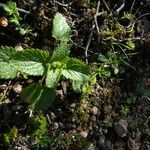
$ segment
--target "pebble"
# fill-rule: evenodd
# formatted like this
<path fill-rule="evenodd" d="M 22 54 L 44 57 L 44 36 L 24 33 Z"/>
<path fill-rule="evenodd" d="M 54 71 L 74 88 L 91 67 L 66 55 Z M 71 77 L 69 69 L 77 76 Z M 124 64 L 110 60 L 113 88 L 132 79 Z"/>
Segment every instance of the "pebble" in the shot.
<path fill-rule="evenodd" d="M 60 128 L 64 129 L 65 127 L 66 126 L 62 123 L 60 122 L 58 123 L 60 127 Z"/>
<path fill-rule="evenodd" d="M 105 117 L 103 121 L 106 125 L 107 124 L 111 121 L 111 115 L 105 115 Z"/>
<path fill-rule="evenodd" d="M 88 149 L 89 150 L 95 150 L 95 148 L 93 144 L 91 143 Z"/>
<path fill-rule="evenodd" d="M 67 123 L 66 126 L 67 128 L 71 129 L 76 128 L 76 125 L 71 123 Z"/>
<path fill-rule="evenodd" d="M 99 144 L 101 148 L 105 148 L 105 136 L 103 135 L 99 137 Z"/>
<path fill-rule="evenodd" d="M 90 121 L 95 122 L 96 122 L 96 117 L 94 115 L 90 117 Z"/>
<path fill-rule="evenodd" d="M 53 127 L 53 129 L 57 130 L 59 128 L 59 124 L 56 122 L 54 122 Z"/>
<path fill-rule="evenodd" d="M 127 121 L 124 119 L 120 119 L 118 122 L 114 123 L 114 128 L 119 137 L 126 137 L 128 132 L 128 128 L 127 130 L 128 125 Z"/>
<path fill-rule="evenodd" d="M 104 107 L 104 114 L 108 114 L 111 113 L 112 107 L 111 105 L 108 105 Z"/>
<path fill-rule="evenodd" d="M 103 129 L 103 133 L 106 134 L 108 133 L 108 129 L 104 128 L 106 129 Z"/>
<path fill-rule="evenodd" d="M 17 84 L 13 86 L 13 91 L 18 94 L 20 94 L 22 90 L 22 85 L 18 84 Z"/>
<path fill-rule="evenodd" d="M 80 132 L 81 136 L 83 136 L 85 139 L 88 135 L 88 132 L 86 131 L 82 131 Z"/>
<path fill-rule="evenodd" d="M 16 51 L 22 51 L 23 49 L 23 48 L 20 43 L 16 45 L 15 48 Z"/>
<path fill-rule="evenodd" d="M 50 114 L 51 119 L 54 120 L 56 117 L 54 113 L 52 111 Z"/>
<path fill-rule="evenodd" d="M 95 115 L 98 113 L 98 108 L 95 106 L 91 108 L 91 112 L 94 116 Z"/>
<path fill-rule="evenodd" d="M 106 149 L 111 149 L 109 150 L 113 149 L 113 146 L 111 141 L 110 140 L 106 140 L 105 145 L 106 143 Z"/>
<path fill-rule="evenodd" d="M 75 102 L 74 104 L 73 102 L 70 106 L 71 108 L 75 108 L 76 106 Z"/>

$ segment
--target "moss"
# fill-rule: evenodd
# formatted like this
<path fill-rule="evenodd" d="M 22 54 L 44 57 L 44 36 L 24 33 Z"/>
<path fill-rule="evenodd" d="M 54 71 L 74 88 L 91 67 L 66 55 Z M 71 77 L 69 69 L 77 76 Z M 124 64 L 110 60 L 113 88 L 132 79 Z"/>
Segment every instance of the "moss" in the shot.
<path fill-rule="evenodd" d="M 9 146 L 10 144 L 11 143 L 15 141 L 18 135 L 18 128 L 17 128 L 14 126 L 9 132 L 5 133 L 2 134 L 2 140 L 5 146 Z"/>
<path fill-rule="evenodd" d="M 88 115 L 88 111 L 87 113 L 89 104 L 88 100 L 84 99 L 82 99 L 79 105 L 75 111 L 75 119 L 78 124 L 80 124 L 88 122 L 89 116 Z"/>
<path fill-rule="evenodd" d="M 29 139 L 32 140 L 34 139 L 37 140 L 37 145 L 42 149 L 46 149 L 51 141 L 50 137 L 48 136 L 47 121 L 45 116 L 41 115 L 40 116 L 36 115 L 36 116 L 31 117 L 28 122 L 27 125 L 27 135 L 29 135 Z"/>
<path fill-rule="evenodd" d="M 32 136 L 33 137 L 39 137 L 39 138 L 43 136 L 47 131 L 47 125 L 46 118 L 43 116 L 36 116 L 38 115 L 31 117 L 28 122 L 27 125 L 28 123 L 28 127 L 27 131 L 28 129 L 28 134 Z"/>

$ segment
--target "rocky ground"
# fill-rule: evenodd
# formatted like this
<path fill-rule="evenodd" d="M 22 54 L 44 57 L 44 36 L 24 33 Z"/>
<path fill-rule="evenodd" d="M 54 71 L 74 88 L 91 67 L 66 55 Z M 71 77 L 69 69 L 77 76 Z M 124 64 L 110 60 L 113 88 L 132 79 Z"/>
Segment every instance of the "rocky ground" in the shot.
<path fill-rule="evenodd" d="M 71 49 L 71 56 L 79 58 L 88 63 L 90 67 L 99 66 L 99 63 L 95 61 L 97 54 L 101 53 L 105 55 L 112 48 L 110 42 L 112 37 L 124 44 L 124 41 L 133 41 L 135 44 L 134 50 L 135 55 L 128 61 L 126 65 L 118 64 L 123 68 L 120 74 L 111 73 L 111 76 L 98 76 L 96 83 L 90 86 L 90 93 L 84 96 L 80 93 L 75 92 L 71 89 L 69 80 L 60 81 L 57 87 L 57 97 L 48 110 L 32 113 L 28 108 L 28 104 L 20 100 L 21 92 L 24 87 L 40 80 L 39 76 L 26 79 L 19 77 L 13 80 L 0 80 L 0 150 L 8 149 L 11 150 L 51 150 L 128 150 L 150 150 L 150 93 L 149 89 L 150 85 L 150 60 L 148 48 L 150 46 L 149 35 L 144 33 L 143 28 L 144 20 L 141 16 L 147 12 L 148 8 L 146 1 L 141 1 L 135 0 L 134 4 L 127 0 L 125 6 L 121 7 L 123 1 L 102 1 L 98 9 L 99 1 L 77 0 L 72 1 L 68 0 L 61 1 L 49 0 L 39 1 L 31 0 L 29 1 L 23 0 L 16 1 L 19 12 L 23 18 L 22 23 L 28 23 L 32 31 L 25 35 L 21 35 L 14 30 L 14 25 L 9 24 L 5 28 L 1 23 L 0 30 L 0 44 L 10 46 L 21 49 L 26 48 L 36 48 L 50 50 L 54 45 L 54 40 L 51 36 L 52 25 L 52 20 L 55 13 L 59 11 L 66 17 L 68 23 L 71 27 L 73 35 L 70 41 Z M 129 23 L 128 18 L 122 19 L 124 12 L 129 12 L 135 15 L 133 20 Z M 113 33 L 108 30 L 115 21 L 121 25 L 121 28 L 112 28 Z M 0 6 L 0 17 L 8 17 Z M 133 32 L 127 33 L 126 26 L 133 26 Z M 87 57 L 85 51 L 89 52 Z"/>

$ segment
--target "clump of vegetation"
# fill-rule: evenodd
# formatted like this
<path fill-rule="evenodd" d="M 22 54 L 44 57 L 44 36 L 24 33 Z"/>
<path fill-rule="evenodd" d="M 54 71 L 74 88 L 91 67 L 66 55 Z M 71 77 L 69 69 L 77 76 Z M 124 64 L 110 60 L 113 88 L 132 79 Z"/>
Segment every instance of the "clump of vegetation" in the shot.
<path fill-rule="evenodd" d="M 55 39 L 59 41 L 59 43 L 52 53 L 47 52 L 49 51 L 44 51 L 37 49 L 26 49 L 22 51 L 16 51 L 13 47 L 1 46 L 0 49 L 0 68 L 1 66 L 0 74 L 0 78 L 5 79 L 12 79 L 20 74 L 27 78 L 27 76 L 41 76 L 43 77 L 40 83 L 35 83 L 27 87 L 23 90 L 22 95 L 23 99 L 31 105 L 31 109 L 35 111 L 42 109 L 46 109 L 55 98 L 55 89 L 59 80 L 64 78 L 70 79 L 73 83 L 78 82 L 82 85 L 89 77 L 89 68 L 85 63 L 78 59 L 69 57 L 70 49 L 69 45 L 67 43 L 71 36 L 71 30 L 64 17 L 60 13 L 56 13 L 54 17 L 52 35 Z M 75 83 L 73 87 L 75 90 Z"/>
<path fill-rule="evenodd" d="M 58 149 L 67 150 L 73 150 L 77 149 L 86 150 L 89 148 L 91 143 L 80 134 L 78 133 L 75 134 L 70 132 L 71 133 L 65 133 L 67 134 L 62 133 L 58 133 L 60 134 L 55 138 L 55 140 L 57 143 L 57 144 L 54 142 L 53 144 L 56 145 L 55 144 L 58 146 L 56 146 Z"/>
<path fill-rule="evenodd" d="M 10 132 L 9 130 L 8 132 L 4 133 L 0 136 L 5 146 L 8 147 L 11 143 L 15 142 L 15 141 L 18 136 L 18 128 L 14 126 L 11 130 L 10 128 Z"/>
<path fill-rule="evenodd" d="M 29 30 L 29 25 L 27 24 L 22 24 L 19 22 L 23 20 L 20 15 L 17 9 L 16 4 L 15 2 L 9 1 L 7 3 L 3 5 L 3 9 L 6 11 L 7 15 L 8 15 L 10 16 L 9 21 L 11 23 L 15 25 L 16 26 L 15 29 L 22 35 L 24 35 L 32 31 L 31 30 L 30 28 Z"/>
<path fill-rule="evenodd" d="M 27 123 L 27 136 L 29 136 L 29 140 L 34 141 L 35 141 L 36 145 L 37 145 L 41 148 L 47 148 L 51 141 L 49 136 L 48 135 L 47 121 L 46 118 L 42 115 L 36 115 L 30 118 L 29 119 Z"/>
<path fill-rule="evenodd" d="M 80 102 L 79 106 L 76 108 L 75 112 L 75 116 L 74 117 L 75 121 L 79 124 L 87 123 L 89 119 L 88 112 L 89 103 L 87 99 L 83 98 L 85 99 L 81 99 Z"/>

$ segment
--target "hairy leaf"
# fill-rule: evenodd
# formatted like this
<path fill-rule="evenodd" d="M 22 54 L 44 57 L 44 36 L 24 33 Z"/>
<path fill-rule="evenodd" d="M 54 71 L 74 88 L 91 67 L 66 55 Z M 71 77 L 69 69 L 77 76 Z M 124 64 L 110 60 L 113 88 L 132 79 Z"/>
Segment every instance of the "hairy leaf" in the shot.
<path fill-rule="evenodd" d="M 22 96 L 23 99 L 31 105 L 32 110 L 37 111 L 41 109 L 44 110 L 48 108 L 54 99 L 55 97 L 55 90 L 52 88 L 48 88 L 44 86 L 37 84 L 33 84 L 23 89 Z"/>
<path fill-rule="evenodd" d="M 77 92 L 81 92 L 82 90 L 83 82 L 81 81 L 77 81 L 73 80 L 72 85 L 73 90 Z"/>
<path fill-rule="evenodd" d="M 49 67 L 47 74 L 46 81 L 46 86 L 49 87 L 56 87 L 57 84 L 60 78 L 61 74 L 61 69 L 52 69 L 52 71 Z"/>
<path fill-rule="evenodd" d="M 8 62 L 11 58 L 11 56 L 15 53 L 15 49 L 11 47 L 5 46 L 0 46 L 0 62 Z"/>
<path fill-rule="evenodd" d="M 42 63 L 40 63 L 32 61 L 18 61 L 14 60 L 11 62 L 15 65 L 14 66 L 16 69 L 17 70 L 23 74 L 31 75 L 40 76 L 38 75 L 43 75 L 44 71 L 44 67 L 43 67 Z"/>
<path fill-rule="evenodd" d="M 70 50 L 70 48 L 67 44 L 63 43 L 61 44 L 54 49 L 51 59 L 51 62 L 56 61 L 60 61 L 64 59 L 68 56 L 69 56 Z"/>
<path fill-rule="evenodd" d="M 65 77 L 72 80 L 76 80 L 80 81 L 87 80 L 89 76 L 88 77 L 89 73 L 89 70 L 88 65 L 81 61 L 81 60 L 73 58 L 72 58 L 68 59 L 68 60 L 66 64 L 66 69 L 63 70 L 62 73 Z"/>
<path fill-rule="evenodd" d="M 15 78 L 17 74 L 17 70 L 14 66 L 14 64 L 7 62 L 0 62 L 0 78 L 3 79 L 11 79 Z"/>
<path fill-rule="evenodd" d="M 13 57 L 13 59 L 21 61 L 32 61 L 42 63 L 46 62 L 47 58 L 49 57 L 49 53 L 47 51 L 43 51 L 38 49 L 24 49 L 26 50 L 16 52 Z"/>
<path fill-rule="evenodd" d="M 52 36 L 58 40 L 63 41 L 67 41 L 71 36 L 71 31 L 70 27 L 67 23 L 65 17 L 63 17 L 63 15 L 59 13 L 56 13 L 54 17 L 53 23 L 53 27 Z"/>

